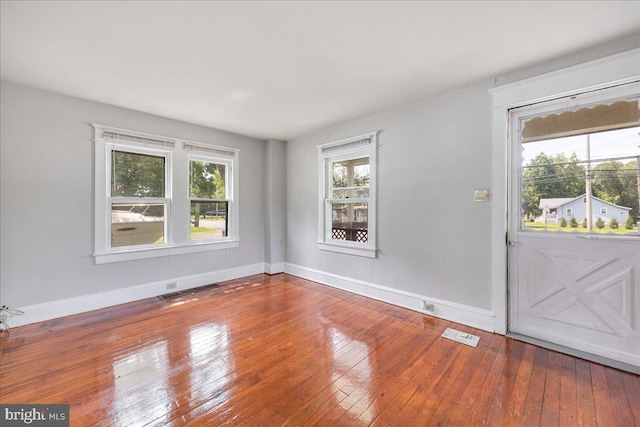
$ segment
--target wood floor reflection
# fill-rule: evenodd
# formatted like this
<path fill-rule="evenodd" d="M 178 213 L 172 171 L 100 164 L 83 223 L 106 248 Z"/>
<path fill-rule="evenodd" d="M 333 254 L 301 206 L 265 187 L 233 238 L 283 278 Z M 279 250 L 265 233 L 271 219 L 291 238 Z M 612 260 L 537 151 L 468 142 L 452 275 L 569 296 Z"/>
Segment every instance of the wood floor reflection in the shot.
<path fill-rule="evenodd" d="M 345 292 L 281 273 L 275 276 L 257 275 L 191 294 L 183 294 L 164 300 L 153 298 L 47 322 L 12 329 L 9 336 L 0 338 L 0 403 L 69 403 L 71 426 L 180 426 L 185 425 L 240 426 L 353 426 L 446 426 L 559 425 L 640 426 L 640 380 L 638 376 Z M 481 336 L 477 349 L 439 337 L 448 326 Z"/>

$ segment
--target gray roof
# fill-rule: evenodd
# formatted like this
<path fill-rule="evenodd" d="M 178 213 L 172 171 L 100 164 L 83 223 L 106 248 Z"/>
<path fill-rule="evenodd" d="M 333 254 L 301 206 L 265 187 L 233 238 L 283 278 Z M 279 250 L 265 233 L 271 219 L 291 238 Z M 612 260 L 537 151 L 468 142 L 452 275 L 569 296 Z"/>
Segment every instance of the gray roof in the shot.
<path fill-rule="evenodd" d="M 561 206 L 578 199 L 585 197 L 586 193 L 579 196 L 571 198 L 541 198 L 539 202 L 539 209 L 555 209 Z M 632 208 L 617 205 L 606 201 L 592 195 L 592 198 L 609 205 L 619 208 L 630 210 L 632 210 Z"/>

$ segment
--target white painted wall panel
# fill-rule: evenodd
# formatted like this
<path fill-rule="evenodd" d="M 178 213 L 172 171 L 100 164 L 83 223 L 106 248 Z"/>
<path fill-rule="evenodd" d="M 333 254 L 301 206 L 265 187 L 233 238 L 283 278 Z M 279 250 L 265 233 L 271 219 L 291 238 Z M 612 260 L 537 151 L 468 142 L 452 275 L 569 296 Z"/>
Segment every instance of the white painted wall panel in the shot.
<path fill-rule="evenodd" d="M 0 115 L 2 119 L 0 139 L 1 171 L 1 249 L 0 298 L 2 304 L 19 307 L 93 294 L 186 276 L 204 274 L 264 262 L 264 232 L 262 191 L 264 146 L 262 141 L 106 105 L 81 100 L 12 84 L 2 83 Z M 93 132 L 91 122 L 241 149 L 240 158 L 240 248 L 100 265 L 95 265 L 93 257 Z"/>
<path fill-rule="evenodd" d="M 352 121 L 290 141 L 287 145 L 287 262 L 296 265 L 421 295 L 484 309 L 491 309 L 491 202 L 473 202 L 475 188 L 489 188 L 491 183 L 492 111 L 488 83 L 479 85 L 380 114 Z M 378 229 L 379 253 L 376 259 L 320 251 L 317 247 L 318 162 L 316 145 L 371 131 L 379 131 L 378 166 Z"/>

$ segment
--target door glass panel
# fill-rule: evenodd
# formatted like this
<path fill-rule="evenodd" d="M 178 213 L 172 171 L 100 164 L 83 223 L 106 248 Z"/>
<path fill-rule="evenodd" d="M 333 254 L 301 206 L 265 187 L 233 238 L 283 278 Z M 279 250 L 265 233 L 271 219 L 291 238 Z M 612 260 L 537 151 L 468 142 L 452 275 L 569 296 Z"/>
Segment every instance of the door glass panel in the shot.
<path fill-rule="evenodd" d="M 597 233 L 638 236 L 640 177 L 639 167 L 640 155 L 640 126 L 590 133 L 594 126 L 580 134 L 572 130 L 572 136 L 543 139 L 544 135 L 531 142 L 523 142 L 521 146 L 521 183 L 520 200 L 521 217 L 520 230 L 544 232 Z M 524 120 L 524 128 L 542 117 L 536 117 Z"/>

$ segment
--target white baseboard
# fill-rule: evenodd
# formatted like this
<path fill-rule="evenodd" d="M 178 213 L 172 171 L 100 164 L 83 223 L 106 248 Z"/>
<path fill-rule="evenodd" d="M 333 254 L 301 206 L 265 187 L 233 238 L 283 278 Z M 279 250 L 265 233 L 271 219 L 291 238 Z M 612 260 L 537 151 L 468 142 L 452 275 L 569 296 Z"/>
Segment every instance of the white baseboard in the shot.
<path fill-rule="evenodd" d="M 265 263 L 264 266 L 264 271 L 266 274 L 275 275 L 273 274 L 283 273 L 285 270 L 285 263 L 283 262 L 284 263 L 279 263 L 271 264 Z"/>
<path fill-rule="evenodd" d="M 285 262 L 285 272 L 303 278 L 378 300 L 440 318 L 490 332 L 494 332 L 494 313 L 490 311 L 457 303 L 424 296 L 362 281 L 300 266 Z M 434 311 L 423 310 L 423 301 L 433 304 Z"/>
<path fill-rule="evenodd" d="M 16 307 L 25 314 L 12 317 L 9 323 L 11 328 L 62 317 L 125 303 L 161 295 L 178 291 L 253 275 L 263 273 L 265 268 L 262 262 L 256 264 L 243 266 L 196 275 L 179 277 L 105 292 L 64 299 L 22 307 Z M 177 283 L 177 289 L 166 289 L 167 283 Z"/>

